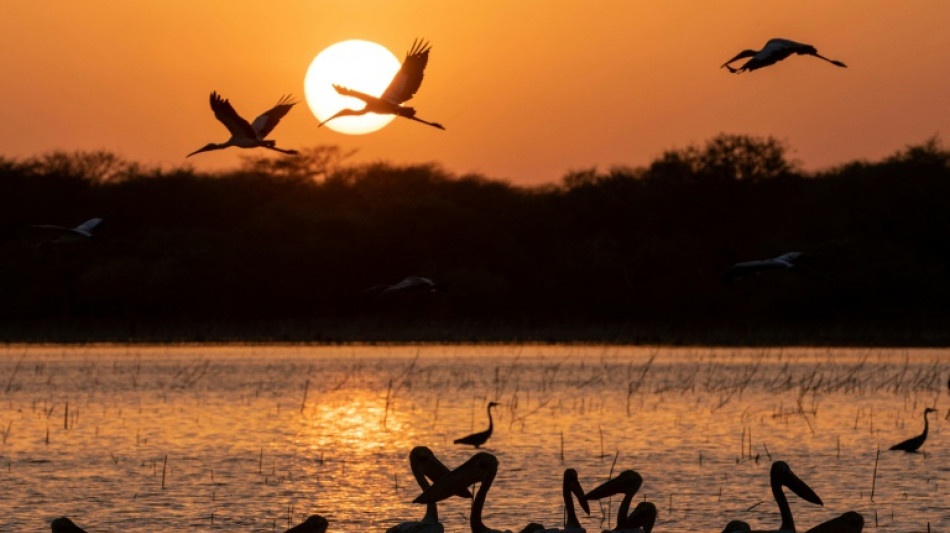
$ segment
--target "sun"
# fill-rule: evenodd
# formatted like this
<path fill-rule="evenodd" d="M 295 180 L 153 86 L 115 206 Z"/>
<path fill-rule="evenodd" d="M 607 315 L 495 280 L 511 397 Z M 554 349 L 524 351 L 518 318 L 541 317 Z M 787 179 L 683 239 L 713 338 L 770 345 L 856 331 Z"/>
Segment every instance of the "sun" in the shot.
<path fill-rule="evenodd" d="M 359 99 L 338 94 L 331 85 L 337 84 L 375 96 L 381 95 L 400 68 L 400 62 L 388 49 L 376 43 L 363 40 L 348 40 L 331 45 L 319 53 L 312 62 L 305 76 L 304 87 L 307 103 L 316 118 L 322 122 L 344 108 L 360 109 L 365 104 Z M 345 134 L 364 134 L 379 130 L 393 120 L 396 116 L 368 113 L 360 116 L 344 116 L 327 123 L 326 127 Z"/>

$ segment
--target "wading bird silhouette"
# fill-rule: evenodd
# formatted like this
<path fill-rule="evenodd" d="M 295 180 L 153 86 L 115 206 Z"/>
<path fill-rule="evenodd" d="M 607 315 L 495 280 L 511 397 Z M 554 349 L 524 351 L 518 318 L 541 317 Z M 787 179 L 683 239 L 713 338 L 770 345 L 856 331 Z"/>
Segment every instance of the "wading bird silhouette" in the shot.
<path fill-rule="evenodd" d="M 805 533 L 860 533 L 863 529 L 864 523 L 864 519 L 862 515 L 853 511 L 849 511 L 835 518 L 818 525 L 806 531 Z"/>
<path fill-rule="evenodd" d="M 444 126 L 438 123 L 426 121 L 417 117 L 415 108 L 400 105 L 411 99 L 418 90 L 422 82 L 425 68 L 428 61 L 428 55 L 431 48 L 427 42 L 416 39 L 413 44 L 399 70 L 381 96 L 377 97 L 338 85 L 334 84 L 333 88 L 341 95 L 354 97 L 363 101 L 365 105 L 361 110 L 343 109 L 319 124 L 318 128 L 337 117 L 363 115 L 370 112 L 380 114 L 393 114 L 444 130 Z"/>
<path fill-rule="evenodd" d="M 920 447 L 924 444 L 928 434 L 929 424 L 927 415 L 932 412 L 937 412 L 937 409 L 927 407 L 924 411 L 924 421 L 925 423 L 923 433 L 915 437 L 908 439 L 889 448 L 889 450 L 900 450 L 911 453 L 912 452 L 917 452 Z"/>
<path fill-rule="evenodd" d="M 222 149 L 232 146 L 243 148 L 250 148 L 261 147 L 287 154 L 297 154 L 297 150 L 289 150 L 276 147 L 274 140 L 265 140 L 266 136 L 271 132 L 281 119 L 296 104 L 289 95 L 283 96 L 274 107 L 257 117 L 253 123 L 249 123 L 236 112 L 228 100 L 223 98 L 214 91 L 210 96 L 210 104 L 215 116 L 232 134 L 228 141 L 219 144 L 211 143 L 187 155 L 187 157 L 203 152 Z"/>
<path fill-rule="evenodd" d="M 770 483 L 773 496 L 779 508 L 782 521 L 777 533 L 794 533 L 796 529 L 788 501 L 781 487 L 787 487 L 800 497 L 809 502 L 819 505 L 823 505 L 822 501 L 812 489 L 793 473 L 789 466 L 783 461 L 777 461 L 772 464 L 770 472 Z"/>
<path fill-rule="evenodd" d="M 754 50 L 748 49 L 741 52 L 721 66 L 733 73 L 740 73 L 744 71 L 750 71 L 770 65 L 782 60 L 793 54 L 810 55 L 826 61 L 840 67 L 847 67 L 844 63 L 827 58 L 819 54 L 814 46 L 779 38 L 769 40 L 761 50 Z M 738 68 L 731 67 L 730 63 L 745 57 L 751 57 L 751 59 Z"/>
<path fill-rule="evenodd" d="M 474 497 L 469 517 L 472 533 L 511 533 L 511 530 L 497 530 L 488 528 L 482 521 L 482 512 L 488 492 L 497 473 L 498 461 L 494 455 L 486 452 L 475 453 L 471 458 L 427 489 L 412 502 L 417 503 L 427 503 L 441 501 L 455 494 L 460 490 L 471 485 L 476 482 L 480 482 L 480 486 Z M 544 528 L 539 524 L 531 522 L 518 533 L 536 532 Z"/>
<path fill-rule="evenodd" d="M 655 505 L 649 502 L 641 502 L 633 512 L 628 513 L 633 498 L 642 486 L 643 480 L 639 473 L 633 470 L 626 470 L 585 494 L 588 500 L 597 500 L 617 494 L 623 493 L 623 498 L 618 509 L 616 524 L 614 530 L 604 530 L 604 533 L 649 533 L 654 525 L 657 511 Z"/>
<path fill-rule="evenodd" d="M 59 231 L 62 234 L 52 242 L 71 242 L 93 238 L 92 231 L 104 220 L 101 218 L 93 218 L 84 222 L 77 226 L 72 228 L 55 225 L 31 225 L 34 228 Z"/>
<path fill-rule="evenodd" d="M 735 264 L 728 270 L 722 274 L 723 283 L 730 284 L 735 281 L 766 270 L 781 269 L 794 269 L 798 268 L 796 261 L 800 260 L 804 255 L 800 252 L 789 252 L 774 258 L 741 262 Z"/>
<path fill-rule="evenodd" d="M 428 447 L 419 446 L 412 449 L 409 456 L 411 470 L 417 482 L 423 491 L 430 487 L 430 481 L 434 483 L 449 473 L 450 471 L 434 454 Z M 404 522 L 389 528 L 386 533 L 443 533 L 445 527 L 439 522 L 437 502 L 426 503 L 426 512 L 423 518 L 419 521 Z M 472 499 L 472 495 L 467 488 L 462 488 L 453 495 Z"/>
<path fill-rule="evenodd" d="M 578 502 L 587 515 L 590 515 L 590 509 L 582 487 L 579 481 L 577 472 L 574 468 L 569 468 L 564 470 L 562 488 L 562 494 L 566 515 L 563 529 L 558 528 L 546 529 L 541 529 L 541 533 L 586 533 L 586 529 L 582 527 L 576 514 L 573 497 L 576 497 Z"/>
<path fill-rule="evenodd" d="M 472 445 L 477 449 L 489 439 L 493 432 L 493 421 L 491 413 L 492 408 L 502 404 L 495 402 L 490 402 L 487 407 L 489 426 L 486 430 L 479 432 L 457 439 L 452 442 L 455 444 L 461 444 Z"/>

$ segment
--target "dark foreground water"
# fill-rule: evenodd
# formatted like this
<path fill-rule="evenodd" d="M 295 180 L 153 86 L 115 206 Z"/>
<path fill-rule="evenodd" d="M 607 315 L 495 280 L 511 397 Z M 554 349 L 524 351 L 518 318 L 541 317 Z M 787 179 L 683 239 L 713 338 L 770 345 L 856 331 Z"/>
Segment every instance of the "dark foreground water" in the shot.
<path fill-rule="evenodd" d="M 92 533 L 176 531 L 280 531 L 316 512 L 330 519 L 330 531 L 374 531 L 423 514 L 424 509 L 409 502 L 419 493 L 406 458 L 412 446 L 427 445 L 452 468 L 471 456 L 472 449 L 451 444 L 454 438 L 486 428 L 485 402 L 496 399 L 495 435 L 484 448 L 498 456 L 501 468 L 486 503 L 485 521 L 490 527 L 518 529 L 531 520 L 554 526 L 563 519 L 560 486 L 563 468 L 575 467 L 586 490 L 598 485 L 613 471 L 635 468 L 646 480 L 637 498 L 655 501 L 660 513 L 655 531 L 718 531 L 731 519 L 745 520 L 755 527 L 776 529 L 780 520 L 767 483 L 771 460 L 785 460 L 826 502 L 822 508 L 789 496 L 798 527 L 801 531 L 850 509 L 863 513 L 868 525 L 897 532 L 950 529 L 950 441 L 946 420 L 950 350 L 636 348 L 608 346 L 307 346 L 97 346 L 67 347 L 9 346 L 0 350 L 0 532 L 48 531 L 50 519 L 66 514 Z M 923 455 L 885 451 L 890 445 L 922 432 L 924 407 L 936 406 Z M 467 531 L 468 502 L 454 498 L 440 507 L 447 531 Z M 581 520 L 591 532 L 612 525 L 617 498 Z"/>

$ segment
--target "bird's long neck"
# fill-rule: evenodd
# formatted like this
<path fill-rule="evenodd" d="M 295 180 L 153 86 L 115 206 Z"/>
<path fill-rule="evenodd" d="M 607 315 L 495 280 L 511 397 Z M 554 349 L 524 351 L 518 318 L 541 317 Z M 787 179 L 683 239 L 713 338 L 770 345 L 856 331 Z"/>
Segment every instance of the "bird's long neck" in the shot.
<path fill-rule="evenodd" d="M 431 502 L 426 504 L 426 513 L 420 522 L 429 523 L 438 523 L 438 517 L 437 502 Z M 411 466 L 415 479 L 423 491 L 429 488 L 430 484 L 418 465 L 414 463 Z"/>
<path fill-rule="evenodd" d="M 929 411 L 925 411 L 924 415 L 925 425 L 924 430 L 921 436 L 924 440 L 927 436 L 929 427 L 929 423 L 927 415 L 929 414 Z"/>
<path fill-rule="evenodd" d="M 565 528 L 577 528 L 581 526 L 575 511 L 573 496 L 569 487 L 568 483 L 563 483 L 563 498 L 567 516 L 565 522 Z"/>
<path fill-rule="evenodd" d="M 624 496 L 618 509 L 618 516 L 615 528 L 618 529 L 625 527 L 630 506 L 635 493 L 632 491 L 627 491 Z"/>
<path fill-rule="evenodd" d="M 482 520 L 482 512 L 487 495 L 496 474 L 494 470 L 488 472 L 482 481 L 476 494 L 473 501 L 470 516 L 470 524 L 472 533 L 481 533 L 487 530 Z"/>
<path fill-rule="evenodd" d="M 783 491 L 781 481 L 776 477 L 771 478 L 771 487 L 774 498 L 779 508 L 782 520 L 781 522 L 780 531 L 789 531 L 794 532 L 795 528 L 793 519 L 788 501 Z"/>
<path fill-rule="evenodd" d="M 488 409 L 487 407 L 487 412 L 489 420 L 489 426 L 488 431 L 492 433 L 493 427 L 493 421 L 491 411 L 492 405 L 489 405 Z"/>

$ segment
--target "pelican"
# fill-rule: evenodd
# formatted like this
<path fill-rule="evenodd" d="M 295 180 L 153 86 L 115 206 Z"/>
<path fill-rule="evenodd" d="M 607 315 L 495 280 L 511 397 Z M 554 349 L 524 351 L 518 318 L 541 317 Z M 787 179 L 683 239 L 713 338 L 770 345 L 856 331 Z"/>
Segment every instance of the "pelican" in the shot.
<path fill-rule="evenodd" d="M 89 239 L 93 237 L 93 230 L 104 220 L 101 218 L 92 218 L 82 223 L 75 227 L 67 227 L 55 225 L 32 225 L 33 228 L 52 230 L 58 231 L 62 234 L 52 242 L 73 242 L 81 240 Z"/>
<path fill-rule="evenodd" d="M 818 525 L 805 532 L 808 533 L 860 533 L 864 525 L 864 519 L 862 515 L 853 511 L 849 511 L 835 518 Z"/>
<path fill-rule="evenodd" d="M 242 148 L 250 148 L 261 147 L 287 154 L 297 154 L 297 150 L 287 150 L 276 147 L 274 140 L 265 140 L 266 136 L 273 130 L 283 116 L 296 104 L 289 95 L 283 96 L 274 107 L 257 117 L 253 123 L 249 123 L 236 112 L 228 100 L 223 98 L 214 91 L 210 96 L 210 104 L 215 116 L 231 133 L 230 139 L 224 143 L 219 144 L 211 143 L 187 155 L 186 158 L 201 152 L 223 149 L 233 145 Z"/>
<path fill-rule="evenodd" d="M 550 529 L 542 529 L 541 533 L 586 533 L 586 529 L 581 526 L 575 511 L 573 499 L 572 495 L 576 497 L 585 513 L 589 516 L 590 512 L 589 505 L 579 481 L 577 472 L 574 468 L 565 469 L 563 476 L 562 491 L 564 504 L 567 514 L 565 520 L 563 529 L 554 528 Z"/>
<path fill-rule="evenodd" d="M 780 511 L 782 522 L 776 533 L 795 533 L 795 527 L 788 501 L 781 487 L 787 487 L 800 497 L 814 504 L 823 505 L 822 501 L 812 489 L 793 473 L 789 466 L 783 461 L 777 461 L 772 464 L 770 472 L 770 483 L 772 492 Z"/>
<path fill-rule="evenodd" d="M 889 448 L 889 450 L 902 450 L 909 453 L 912 452 L 917 452 L 920 447 L 924 444 L 928 434 L 929 425 L 927 415 L 932 412 L 937 412 L 937 409 L 927 407 L 924 412 L 924 418 L 925 424 L 923 432 L 921 435 L 908 439 Z"/>
<path fill-rule="evenodd" d="M 52 533 L 87 533 L 83 529 L 78 526 L 67 517 L 60 517 L 53 520 L 50 524 Z"/>
<path fill-rule="evenodd" d="M 827 58 L 819 54 L 814 46 L 779 38 L 769 40 L 763 48 L 759 51 L 748 49 L 741 52 L 721 66 L 726 68 L 732 73 L 740 73 L 744 71 L 750 71 L 773 64 L 784 59 L 793 54 L 803 55 L 804 54 L 811 55 L 840 67 L 847 67 L 844 63 Z M 746 57 L 752 58 L 737 69 L 729 65 L 733 62 Z"/>
<path fill-rule="evenodd" d="M 489 439 L 493 432 L 493 422 L 491 412 L 491 408 L 502 404 L 495 402 L 490 402 L 487 407 L 489 426 L 486 430 L 453 440 L 453 444 L 463 444 L 472 445 L 477 449 Z"/>
<path fill-rule="evenodd" d="M 438 123 L 425 121 L 417 117 L 415 108 L 400 105 L 411 99 L 418 90 L 422 82 L 425 68 L 427 64 L 430 45 L 422 39 L 414 41 L 401 67 L 381 96 L 377 97 L 338 85 L 334 84 L 333 88 L 341 95 L 358 98 L 365 103 L 364 107 L 358 110 L 350 109 L 343 109 L 319 124 L 318 128 L 337 117 L 363 115 L 370 112 L 380 114 L 393 114 L 444 130 L 444 126 Z"/>
<path fill-rule="evenodd" d="M 747 522 L 737 520 L 733 520 L 728 523 L 723 530 L 722 533 L 750 532 L 751 532 L 751 528 Z"/>
<path fill-rule="evenodd" d="M 730 284 L 734 281 L 763 271 L 783 268 L 786 269 L 795 269 L 799 266 L 795 263 L 805 255 L 800 252 L 789 252 L 782 255 L 769 259 L 748 261 L 736 263 L 727 271 L 721 277 L 726 284 Z"/>
<path fill-rule="evenodd" d="M 653 518 L 649 519 L 649 506 L 638 507 L 639 513 L 634 517 L 634 513 L 628 513 L 632 499 L 642 486 L 643 480 L 639 473 L 633 470 L 625 470 L 618 475 L 590 491 L 586 495 L 587 500 L 598 500 L 619 493 L 625 494 L 618 509 L 617 519 L 614 530 L 604 530 L 604 533 L 611 533 L 630 532 L 636 530 L 649 533 L 645 526 L 649 522 L 649 528 L 652 529 L 656 510 L 654 504 L 647 504 L 653 508 Z M 631 525 L 631 518 L 636 519 Z"/>
<path fill-rule="evenodd" d="M 449 469 L 438 459 L 428 447 L 419 446 L 412 449 L 409 455 L 411 469 L 418 484 L 424 490 L 430 487 L 429 479 L 433 482 L 437 481 L 449 473 Z M 439 521 L 436 502 L 427 503 L 425 516 L 419 521 L 401 523 L 388 529 L 386 533 L 443 533 L 444 527 Z M 454 494 L 461 497 L 471 498 L 472 494 L 465 487 Z"/>
<path fill-rule="evenodd" d="M 471 485 L 476 482 L 480 482 L 480 486 L 474 497 L 469 518 L 472 533 L 511 533 L 511 530 L 497 530 L 488 528 L 482 521 L 482 512 L 488 492 L 497 473 L 498 461 L 494 455 L 486 452 L 479 452 L 457 468 L 436 482 L 413 501 L 415 503 L 423 503 L 438 502 L 458 493 L 462 489 Z M 544 527 L 532 522 L 518 533 L 527 533 L 536 532 Z"/>

